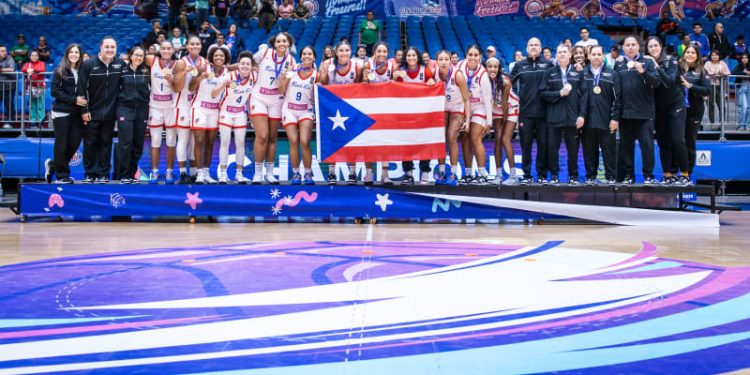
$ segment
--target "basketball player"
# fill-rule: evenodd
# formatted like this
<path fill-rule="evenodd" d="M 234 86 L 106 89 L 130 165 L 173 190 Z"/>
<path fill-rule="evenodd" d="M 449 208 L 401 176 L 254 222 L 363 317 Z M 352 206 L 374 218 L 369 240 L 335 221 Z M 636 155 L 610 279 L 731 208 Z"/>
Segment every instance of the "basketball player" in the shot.
<path fill-rule="evenodd" d="M 177 134 L 176 125 L 174 121 L 175 102 L 177 97 L 172 88 L 174 81 L 174 75 L 173 71 L 176 63 L 173 59 L 174 50 L 171 43 L 165 40 L 161 44 L 158 58 L 151 56 L 146 56 L 146 65 L 151 68 L 150 82 L 151 92 L 149 106 L 149 114 L 148 125 L 151 138 L 151 163 L 152 171 L 149 178 L 149 183 L 153 184 L 158 183 L 160 176 L 159 171 L 160 155 L 162 135 L 162 129 L 166 130 L 166 138 L 167 150 L 166 157 L 167 161 L 165 181 L 168 184 L 174 184 L 173 169 L 176 154 Z"/>
<path fill-rule="evenodd" d="M 236 155 L 235 164 L 236 168 L 235 181 L 239 184 L 246 184 L 250 181 L 243 174 L 245 155 L 245 140 L 247 131 L 248 113 L 248 102 L 257 77 L 253 69 L 253 57 L 251 53 L 244 51 L 238 57 L 237 70 L 229 73 L 219 87 L 224 86 L 223 97 L 220 104 L 219 116 L 220 148 L 220 162 L 218 174 L 218 180 L 220 184 L 225 184 L 229 181 L 227 172 L 229 147 L 232 136 L 234 134 Z"/>

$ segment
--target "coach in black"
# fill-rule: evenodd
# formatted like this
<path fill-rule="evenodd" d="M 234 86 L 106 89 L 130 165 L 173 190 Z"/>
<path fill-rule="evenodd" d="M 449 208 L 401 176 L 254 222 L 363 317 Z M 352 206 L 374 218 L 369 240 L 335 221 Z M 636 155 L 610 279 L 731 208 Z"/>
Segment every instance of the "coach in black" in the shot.
<path fill-rule="evenodd" d="M 644 184 L 657 184 L 653 174 L 654 164 L 654 143 L 653 139 L 655 110 L 653 89 L 661 83 L 660 78 L 652 61 L 644 58 L 639 53 L 640 46 L 635 37 L 630 36 L 625 39 L 623 44 L 624 58 L 616 63 L 614 69 L 618 77 L 615 88 L 616 100 L 615 105 L 616 117 L 620 118 L 619 129 L 620 129 L 619 162 L 620 167 L 618 171 L 621 181 L 625 184 L 634 184 L 634 151 L 636 138 L 640 146 L 643 165 Z"/>
<path fill-rule="evenodd" d="M 84 164 L 85 174 L 84 183 L 108 183 L 111 165 L 111 159 L 113 136 L 115 124 L 115 114 L 120 77 L 123 66 L 123 62 L 116 57 L 117 47 L 116 41 L 108 35 L 100 41 L 100 51 L 98 55 L 85 61 L 82 67 L 81 78 L 88 102 L 87 111 L 82 115 L 85 126 L 84 133 Z"/>
<path fill-rule="evenodd" d="M 586 95 L 583 89 L 583 71 L 578 71 L 570 64 L 571 54 L 570 47 L 561 44 L 556 51 L 557 66 L 550 67 L 546 72 L 539 91 L 542 98 L 546 103 L 546 120 L 548 128 L 548 164 L 551 175 L 550 184 L 555 185 L 559 184 L 559 152 L 561 141 L 564 137 L 568 158 L 568 185 L 578 185 L 578 156 L 579 140 L 578 131 L 584 126 L 586 105 L 581 105 L 582 97 Z"/>
<path fill-rule="evenodd" d="M 581 104 L 587 107 L 586 113 L 587 115 L 582 138 L 584 162 L 586 173 L 586 185 L 596 185 L 599 165 L 599 151 L 600 147 L 604 165 L 606 183 L 612 185 L 616 183 L 616 133 L 619 123 L 619 119 L 614 112 L 615 96 L 615 88 L 618 77 L 615 72 L 604 64 L 604 55 L 602 46 L 593 46 L 589 53 L 590 66 L 585 69 L 585 80 L 584 87 L 586 103 Z"/>
<path fill-rule="evenodd" d="M 550 62 L 540 57 L 541 49 L 541 41 L 537 38 L 530 38 L 527 44 L 528 59 L 516 62 L 511 73 L 514 88 L 519 97 L 520 106 L 518 128 L 522 151 L 522 167 L 524 174 L 521 184 L 526 186 L 532 182 L 531 165 L 532 146 L 535 139 L 537 144 L 536 169 L 538 178 L 537 182 L 543 184 L 547 182 L 546 177 L 548 172 L 547 147 L 547 128 L 545 122 L 546 114 L 544 105 L 539 94 L 539 88 L 544 78 L 545 71 L 552 66 Z"/>
<path fill-rule="evenodd" d="M 140 158 L 142 154 L 149 111 L 150 87 L 150 69 L 144 62 L 146 52 L 139 46 L 135 46 L 129 53 L 129 63 L 123 67 L 120 79 L 120 87 L 116 114 L 118 127 L 118 139 L 117 156 L 118 164 L 117 173 L 121 183 L 136 183 L 135 176 Z"/>

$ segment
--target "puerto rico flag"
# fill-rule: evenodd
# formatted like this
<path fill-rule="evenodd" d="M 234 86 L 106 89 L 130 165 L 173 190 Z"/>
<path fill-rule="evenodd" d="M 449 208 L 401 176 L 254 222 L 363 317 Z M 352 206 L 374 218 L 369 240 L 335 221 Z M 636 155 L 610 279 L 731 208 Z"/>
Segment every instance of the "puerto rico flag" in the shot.
<path fill-rule="evenodd" d="M 315 92 L 316 116 L 318 124 L 317 139 L 317 159 L 327 162 L 361 162 L 427 160 L 445 157 L 445 138 L 444 119 L 445 91 L 443 83 L 430 86 L 418 84 L 389 82 L 376 84 L 354 84 L 323 86 L 316 86 Z"/>

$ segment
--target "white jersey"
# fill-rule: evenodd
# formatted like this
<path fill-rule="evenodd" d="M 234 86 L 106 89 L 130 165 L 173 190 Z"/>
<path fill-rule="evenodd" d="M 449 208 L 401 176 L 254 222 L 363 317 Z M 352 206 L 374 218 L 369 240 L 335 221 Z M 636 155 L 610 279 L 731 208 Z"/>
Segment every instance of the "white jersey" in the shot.
<path fill-rule="evenodd" d="M 193 77 L 191 73 L 194 68 L 199 69 L 207 64 L 207 60 L 202 57 L 198 57 L 195 66 L 188 56 L 184 56 L 181 60 L 184 61 L 185 67 L 185 80 L 183 88 L 177 95 L 176 104 L 175 102 L 176 108 L 185 110 L 191 107 L 194 97 L 195 92 L 190 92 L 189 85 Z"/>
<path fill-rule="evenodd" d="M 261 100 L 270 104 L 279 103 L 284 99 L 279 93 L 277 81 L 284 72 L 295 68 L 295 58 L 289 53 L 282 57 L 277 56 L 275 50 L 263 45 L 253 58 L 258 65 L 258 71 L 257 80 L 253 88 L 252 94 L 254 98 Z"/>
<path fill-rule="evenodd" d="M 251 72 L 250 76 L 243 82 L 239 77 L 239 72 L 235 71 L 228 74 L 226 78 L 227 79 L 234 83 L 234 87 L 230 86 L 225 88 L 222 99 L 220 103 L 220 115 L 228 117 L 241 117 L 246 115 L 247 109 L 247 104 L 253 88 L 256 78 L 255 72 Z"/>
<path fill-rule="evenodd" d="M 449 69 L 445 84 L 445 98 L 446 96 L 445 107 L 447 112 L 457 112 L 457 108 L 463 108 L 463 97 L 456 81 L 456 76 L 461 71 L 457 68 L 451 67 Z M 435 74 L 435 81 L 441 81 L 439 72 Z"/>
<path fill-rule="evenodd" d="M 285 94 L 285 107 L 291 110 L 300 111 L 305 111 L 312 110 L 314 106 L 313 95 L 314 88 L 318 75 L 318 74 L 313 68 L 312 73 L 309 77 L 303 79 L 301 76 L 302 72 L 295 72 L 289 82 Z"/>
<path fill-rule="evenodd" d="M 488 120 L 485 124 L 491 123 L 492 112 L 494 105 L 492 97 L 492 90 L 490 81 L 486 70 L 480 63 L 475 71 L 468 70 L 468 62 L 465 60 L 459 64 L 459 68 L 466 78 L 468 89 L 470 96 L 470 102 L 472 113 L 472 118 L 478 116 Z"/>
<path fill-rule="evenodd" d="M 393 76 L 394 68 L 393 61 L 387 60 L 379 66 L 374 60 L 370 60 L 367 64 L 370 73 L 374 75 L 375 78 L 369 81 L 372 83 L 388 82 L 392 80 Z"/>
<path fill-rule="evenodd" d="M 213 65 L 208 65 L 207 71 L 209 74 L 213 73 L 214 77 L 202 80 L 193 99 L 192 107 L 196 110 L 207 111 L 214 111 L 218 112 L 220 105 L 222 95 L 218 95 L 215 98 L 211 96 L 211 92 L 218 86 L 223 84 L 229 75 L 226 67 L 223 68 L 221 74 L 216 74 Z"/>
<path fill-rule="evenodd" d="M 426 83 L 432 76 L 432 72 L 423 65 L 416 71 L 411 73 L 406 70 L 402 69 L 406 74 L 402 77 L 398 77 L 397 80 L 398 82 L 411 83 Z"/>
<path fill-rule="evenodd" d="M 176 61 L 172 61 L 166 66 L 162 65 L 161 58 L 154 58 L 151 68 L 150 82 L 151 90 L 150 101 L 149 106 L 156 108 L 173 108 L 175 104 L 176 96 L 172 90 L 171 85 L 164 77 L 168 74 L 171 74 Z"/>
<path fill-rule="evenodd" d="M 350 60 L 348 65 L 348 69 L 344 73 L 340 73 L 335 67 L 333 60 L 329 66 L 328 78 L 328 84 L 346 84 L 355 83 L 357 77 L 362 67 L 354 61 Z"/>

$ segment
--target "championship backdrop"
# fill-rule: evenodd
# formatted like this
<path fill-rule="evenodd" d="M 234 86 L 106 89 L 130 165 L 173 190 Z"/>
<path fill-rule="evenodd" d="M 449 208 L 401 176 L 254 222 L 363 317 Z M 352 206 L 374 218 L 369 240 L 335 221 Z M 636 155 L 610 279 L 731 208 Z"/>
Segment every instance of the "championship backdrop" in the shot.
<path fill-rule="evenodd" d="M 623 16 L 644 17 L 658 17 L 660 10 L 668 11 L 671 2 L 689 17 L 702 17 L 709 11 L 718 16 L 730 17 L 740 10 L 748 8 L 750 0 L 549 0 L 302 0 L 315 15 L 324 16 L 347 15 L 359 15 L 373 9 L 377 17 L 397 15 L 402 17 L 431 15 L 436 16 L 474 15 L 481 16 L 508 15 L 525 15 L 531 17 L 619 17 Z M 116 13 L 116 14 L 129 13 L 142 16 L 156 12 L 165 15 L 167 11 L 165 1 L 147 0 L 0 0 L 0 14 L 90 14 L 94 15 Z M 186 7 L 194 7 L 194 1 L 187 0 Z"/>

